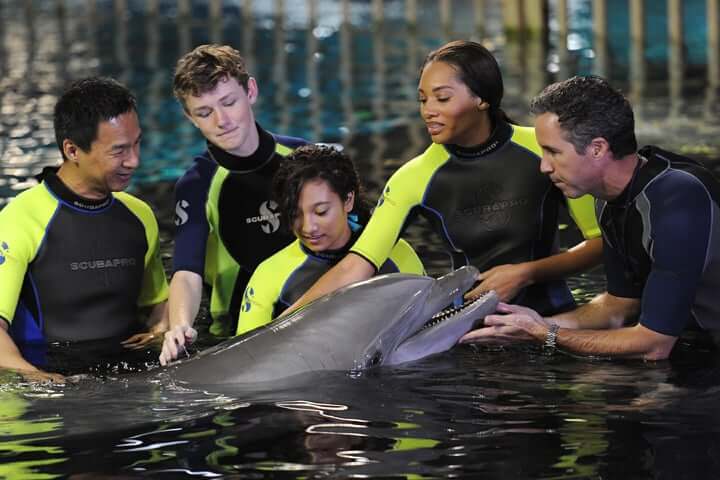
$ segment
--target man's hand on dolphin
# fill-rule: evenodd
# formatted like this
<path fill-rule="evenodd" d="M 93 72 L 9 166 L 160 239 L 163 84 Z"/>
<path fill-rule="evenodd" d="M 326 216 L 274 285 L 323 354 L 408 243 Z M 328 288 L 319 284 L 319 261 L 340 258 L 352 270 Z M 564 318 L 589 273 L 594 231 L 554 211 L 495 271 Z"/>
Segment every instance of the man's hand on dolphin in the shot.
<path fill-rule="evenodd" d="M 492 290 L 496 292 L 502 302 L 509 301 L 517 295 L 519 290 L 532 283 L 532 278 L 531 271 L 528 265 L 524 263 L 514 264 L 499 265 L 477 275 L 476 280 L 479 284 L 474 288 L 465 294 L 465 299 L 471 300 L 477 298 L 481 295 Z"/>
<path fill-rule="evenodd" d="M 173 327 L 165 333 L 162 349 L 159 359 L 161 365 L 167 365 L 170 361 L 174 360 L 179 356 L 180 352 L 186 353 L 187 351 L 185 345 L 194 342 L 197 337 L 197 331 L 192 327 L 188 325 L 182 325 Z"/>
<path fill-rule="evenodd" d="M 161 333 L 148 332 L 144 332 L 133 335 L 127 339 L 121 342 L 121 343 L 125 348 L 133 350 L 137 350 L 142 349 L 153 343 L 157 343 L 163 338 Z"/>
<path fill-rule="evenodd" d="M 17 372 L 22 376 L 25 381 L 33 383 L 49 383 L 61 385 L 66 384 L 66 377 L 58 373 L 47 372 L 42 370 L 18 370 Z"/>
<path fill-rule="evenodd" d="M 460 339 L 458 343 L 511 343 L 532 341 L 538 335 L 542 336 L 549 324 L 546 320 L 533 310 L 523 306 L 500 303 L 497 308 L 498 313 L 486 316 L 484 320 L 484 326 L 469 332 Z"/>

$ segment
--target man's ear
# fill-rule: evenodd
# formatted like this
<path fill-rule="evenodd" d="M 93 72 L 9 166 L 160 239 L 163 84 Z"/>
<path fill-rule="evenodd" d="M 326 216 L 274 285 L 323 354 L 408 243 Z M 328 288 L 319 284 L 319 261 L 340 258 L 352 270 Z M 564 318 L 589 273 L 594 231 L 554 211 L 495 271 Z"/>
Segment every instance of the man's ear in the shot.
<path fill-rule="evenodd" d="M 62 149 L 65 159 L 69 161 L 73 162 L 77 164 L 78 162 L 77 158 L 80 148 L 73 142 L 69 139 L 65 138 L 62 143 Z"/>
<path fill-rule="evenodd" d="M 248 77 L 247 91 L 248 99 L 251 105 L 255 103 L 258 97 L 259 93 L 259 89 L 256 81 L 254 77 Z"/>
<path fill-rule="evenodd" d="M 612 153 L 608 141 L 603 137 L 596 137 L 591 141 L 586 150 L 586 153 L 590 154 L 594 159 L 599 159 L 604 157 L 607 155 Z"/>

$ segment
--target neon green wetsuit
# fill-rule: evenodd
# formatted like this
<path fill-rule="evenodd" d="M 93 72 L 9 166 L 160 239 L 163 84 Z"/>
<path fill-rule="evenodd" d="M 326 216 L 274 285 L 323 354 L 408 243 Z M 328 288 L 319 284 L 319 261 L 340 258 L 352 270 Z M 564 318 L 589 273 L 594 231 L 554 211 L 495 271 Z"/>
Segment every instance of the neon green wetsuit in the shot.
<path fill-rule="evenodd" d="M 238 322 L 237 335 L 266 324 L 292 304 L 310 288 L 312 284 L 343 257 L 360 232 L 354 232 L 353 237 L 343 249 L 316 253 L 307 249 L 298 239 L 260 264 L 252 275 L 244 294 Z M 381 266 L 379 273 L 401 272 L 421 275 L 425 273 L 422 263 L 410 245 L 401 238 L 392 248 L 389 258 Z"/>
<path fill-rule="evenodd" d="M 448 145 L 432 144 L 424 153 L 405 164 L 392 175 L 365 230 L 351 251 L 365 258 L 377 268 L 386 258 L 405 225 L 417 214 L 425 216 L 443 240 L 453 259 L 453 269 L 470 263 L 483 271 L 498 265 L 536 260 L 557 253 L 558 214 L 560 205 L 565 204 L 565 197 L 539 169 L 541 152 L 532 128 L 499 123 L 485 144 L 469 149 Z M 513 302 L 529 306 L 545 314 L 566 310 L 575 304 L 564 280 L 535 284 L 522 290 Z M 586 197 L 569 201 L 570 212 L 586 238 L 598 237 L 600 233 L 595 217 L 592 197 Z"/>
<path fill-rule="evenodd" d="M 50 171 L 42 183 L 20 194 L 0 212 L 0 314 L 10 325 L 10 334 L 16 343 L 44 343 L 52 341 L 75 341 L 94 340 L 132 334 L 140 329 L 138 307 L 151 306 L 166 300 L 168 292 L 166 279 L 158 251 L 158 226 L 150 206 L 127 193 L 115 193 L 101 200 L 89 200 L 78 196 L 68 189 L 54 173 Z"/>

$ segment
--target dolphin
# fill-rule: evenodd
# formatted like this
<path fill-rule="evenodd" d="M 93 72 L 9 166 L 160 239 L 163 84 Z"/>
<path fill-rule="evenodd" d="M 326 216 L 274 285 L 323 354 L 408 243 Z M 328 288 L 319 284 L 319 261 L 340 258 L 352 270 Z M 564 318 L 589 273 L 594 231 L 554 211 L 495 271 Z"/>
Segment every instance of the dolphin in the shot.
<path fill-rule="evenodd" d="M 498 296 L 493 291 L 467 303 L 462 303 L 463 294 L 473 285 L 478 272 L 477 268 L 465 266 L 437 279 L 425 276 L 396 273 L 377 276 L 345 287 L 318 299 L 291 313 L 278 318 L 266 326 L 227 340 L 190 358 L 177 361 L 159 371 L 163 376 L 167 375 L 177 383 L 191 386 L 217 384 L 268 382 L 305 373 L 332 370 L 358 371 L 382 365 L 397 365 L 448 350 L 479 321 L 496 310 Z"/>

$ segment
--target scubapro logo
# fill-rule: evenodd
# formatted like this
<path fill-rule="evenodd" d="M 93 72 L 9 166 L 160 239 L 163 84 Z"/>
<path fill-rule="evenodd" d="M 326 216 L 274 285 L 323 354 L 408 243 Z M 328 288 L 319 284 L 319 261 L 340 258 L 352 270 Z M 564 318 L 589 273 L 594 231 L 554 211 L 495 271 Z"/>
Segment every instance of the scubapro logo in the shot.
<path fill-rule="evenodd" d="M 0 265 L 4 264 L 6 260 L 6 256 L 5 256 L 9 251 L 9 247 L 7 243 L 3 241 L 0 245 Z"/>
<path fill-rule="evenodd" d="M 261 223 L 261 228 L 264 233 L 269 234 L 273 233 L 279 229 L 280 223 L 279 216 L 280 218 L 280 213 L 275 211 L 278 206 L 276 202 L 272 201 L 266 201 L 261 204 L 259 210 L 259 216 L 250 217 L 246 218 L 246 224 L 257 223 Z"/>
<path fill-rule="evenodd" d="M 78 262 L 71 262 L 70 267 L 71 271 L 113 268 L 132 267 L 137 263 L 135 258 L 111 258 L 113 259 L 93 260 Z"/>
<path fill-rule="evenodd" d="M 180 200 L 176 203 L 175 212 L 175 218 L 174 222 L 176 226 L 180 226 L 184 224 L 189 220 L 189 216 L 186 210 L 189 206 L 189 202 L 185 200 Z"/>

